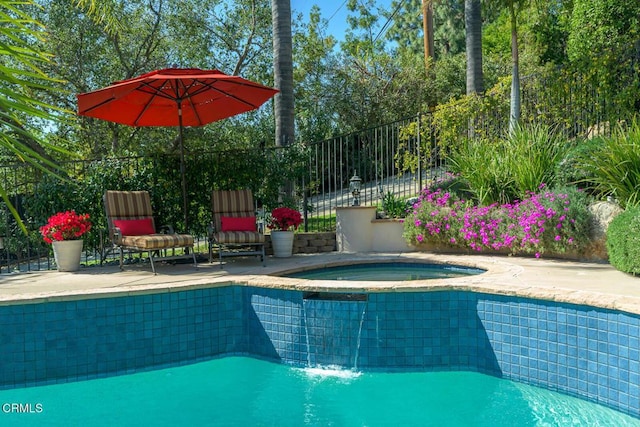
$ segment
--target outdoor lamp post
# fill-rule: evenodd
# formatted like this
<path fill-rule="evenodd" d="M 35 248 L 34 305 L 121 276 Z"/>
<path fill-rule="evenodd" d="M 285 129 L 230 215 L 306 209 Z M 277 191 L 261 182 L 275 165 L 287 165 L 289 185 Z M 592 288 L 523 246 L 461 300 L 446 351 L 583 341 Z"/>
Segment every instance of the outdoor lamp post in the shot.
<path fill-rule="evenodd" d="M 354 175 L 350 180 L 350 187 L 349 187 L 354 199 L 353 202 L 352 206 L 359 206 L 360 204 L 359 197 L 360 199 L 361 183 L 361 178 L 357 176 L 356 171 L 354 171 Z"/>

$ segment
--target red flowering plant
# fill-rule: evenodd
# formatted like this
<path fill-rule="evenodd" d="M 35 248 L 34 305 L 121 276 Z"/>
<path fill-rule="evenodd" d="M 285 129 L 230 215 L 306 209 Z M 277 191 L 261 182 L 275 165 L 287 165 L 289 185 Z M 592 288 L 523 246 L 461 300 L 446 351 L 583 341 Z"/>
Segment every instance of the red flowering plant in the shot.
<path fill-rule="evenodd" d="M 49 218 L 46 225 L 39 228 L 45 242 L 50 243 L 54 241 L 77 240 L 83 235 L 91 229 L 91 224 L 88 214 L 77 214 L 72 209 L 71 211 L 61 212 L 55 214 Z"/>
<path fill-rule="evenodd" d="M 271 230 L 282 231 L 290 230 L 292 227 L 295 231 L 302 222 L 302 216 L 300 212 L 294 209 L 286 207 L 280 207 L 273 210 L 269 218 L 267 218 L 267 225 Z"/>

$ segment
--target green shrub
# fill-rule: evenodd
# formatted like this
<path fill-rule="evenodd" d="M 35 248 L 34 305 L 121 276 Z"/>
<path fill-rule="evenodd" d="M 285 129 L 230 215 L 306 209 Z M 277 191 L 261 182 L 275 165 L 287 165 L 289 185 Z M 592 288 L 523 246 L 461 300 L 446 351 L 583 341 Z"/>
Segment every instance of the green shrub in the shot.
<path fill-rule="evenodd" d="M 516 199 L 523 200 L 529 193 L 538 191 L 542 183 L 551 188 L 559 181 L 557 177 L 558 166 L 565 157 L 570 146 L 548 127 L 540 125 L 519 126 L 507 139 L 492 141 L 473 140 L 463 143 L 453 149 L 449 156 L 451 170 L 467 183 L 469 191 L 481 206 L 496 203 L 507 203 Z"/>
<path fill-rule="evenodd" d="M 624 207 L 640 205 L 640 123 L 635 119 L 627 131 L 620 126 L 611 137 L 603 137 L 597 148 L 581 155 L 580 159 L 588 176 L 582 181 L 593 186 L 596 193 L 601 197 L 612 196 Z"/>
<path fill-rule="evenodd" d="M 390 191 L 388 191 L 383 197 L 381 204 L 381 210 L 385 213 L 387 217 L 392 218 L 404 218 L 408 209 L 408 205 L 406 201 L 401 198 Z"/>
<path fill-rule="evenodd" d="M 557 167 L 566 156 L 570 147 L 559 135 L 547 126 L 533 124 L 526 126 L 517 126 L 506 142 L 507 147 L 506 152 L 507 158 L 505 165 L 513 177 L 515 188 L 518 194 L 518 198 L 524 198 L 528 193 L 537 191 L 543 182 L 549 189 L 555 187 L 558 182 L 556 174 Z"/>
<path fill-rule="evenodd" d="M 610 263 L 618 270 L 636 275 L 640 273 L 640 207 L 636 207 L 627 210 L 614 218 L 607 230 L 607 237 L 606 244 Z"/>
<path fill-rule="evenodd" d="M 480 205 L 488 205 L 494 203 L 506 203 L 515 198 L 516 192 L 513 177 L 505 163 L 507 156 L 505 145 L 499 141 L 495 142 L 475 140 L 467 140 L 452 150 L 449 156 L 449 166 L 452 172 L 457 175 L 464 181 L 473 197 Z"/>
<path fill-rule="evenodd" d="M 591 189 L 592 185 L 586 185 L 586 178 L 590 175 L 586 169 L 582 159 L 592 157 L 602 144 L 602 140 L 599 136 L 588 140 L 576 140 L 567 144 L 568 149 L 565 157 L 557 164 L 556 177 L 558 185 L 574 185 L 577 183 L 584 183 L 580 186 L 591 194 L 593 192 Z"/>

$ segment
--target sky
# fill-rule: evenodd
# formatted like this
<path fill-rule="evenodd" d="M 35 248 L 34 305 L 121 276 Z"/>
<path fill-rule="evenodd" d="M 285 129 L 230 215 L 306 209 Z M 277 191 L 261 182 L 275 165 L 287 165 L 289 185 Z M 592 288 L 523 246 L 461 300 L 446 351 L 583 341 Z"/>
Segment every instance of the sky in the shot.
<path fill-rule="evenodd" d="M 346 4 L 348 0 L 291 0 L 292 16 L 295 20 L 296 13 L 302 13 L 306 21 L 311 7 L 316 3 L 320 8 L 322 18 L 328 20 L 328 27 L 326 33 L 328 35 L 332 35 L 339 40 L 344 40 L 344 33 L 347 26 L 347 18 L 348 12 Z M 381 7 L 388 9 L 392 0 L 377 0 L 377 4 Z"/>

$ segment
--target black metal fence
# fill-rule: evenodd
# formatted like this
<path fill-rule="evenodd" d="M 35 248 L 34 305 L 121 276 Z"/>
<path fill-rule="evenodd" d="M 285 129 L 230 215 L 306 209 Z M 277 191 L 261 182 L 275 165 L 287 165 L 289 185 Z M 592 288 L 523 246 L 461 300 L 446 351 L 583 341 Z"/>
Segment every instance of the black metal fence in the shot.
<path fill-rule="evenodd" d="M 429 136 L 425 137 L 422 127 L 431 128 L 431 116 L 427 114 L 386 124 L 361 131 L 310 144 L 308 148 L 308 171 L 297 186 L 304 189 L 304 209 L 306 229 L 319 229 L 323 230 L 335 228 L 335 208 L 352 205 L 354 201 L 350 188 L 350 180 L 355 175 L 362 180 L 359 201 L 361 205 L 382 205 L 383 196 L 391 194 L 395 198 L 402 200 L 418 195 L 427 182 L 442 174 L 445 170 L 444 159 L 438 150 L 431 149 L 434 143 Z"/>

